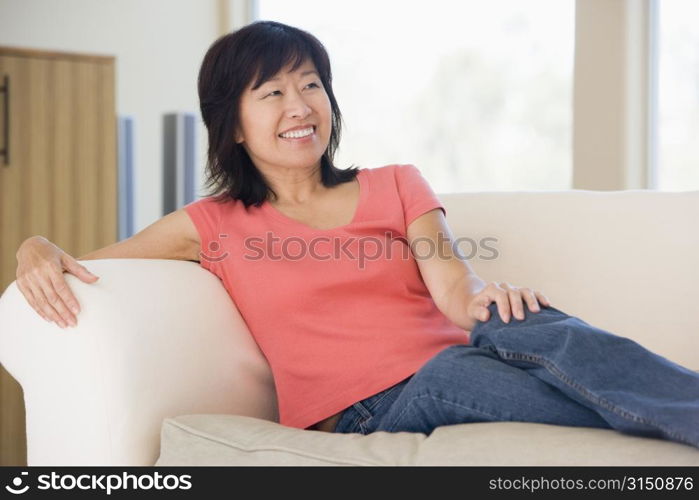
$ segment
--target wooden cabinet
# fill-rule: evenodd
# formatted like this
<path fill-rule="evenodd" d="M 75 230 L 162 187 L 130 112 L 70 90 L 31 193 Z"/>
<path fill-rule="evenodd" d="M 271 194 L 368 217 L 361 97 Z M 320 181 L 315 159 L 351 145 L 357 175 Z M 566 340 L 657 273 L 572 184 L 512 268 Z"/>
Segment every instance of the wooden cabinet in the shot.
<path fill-rule="evenodd" d="M 117 178 L 115 92 L 115 57 L 50 52 L 6 47 L 0 47 L 0 146 L 0 158 L 0 291 L 4 290 L 16 277 L 16 251 L 23 240 L 32 235 L 43 235 L 74 257 L 117 242 Z M 25 421 L 21 388 L 5 370 L 0 369 L 0 465 L 26 465 Z"/>

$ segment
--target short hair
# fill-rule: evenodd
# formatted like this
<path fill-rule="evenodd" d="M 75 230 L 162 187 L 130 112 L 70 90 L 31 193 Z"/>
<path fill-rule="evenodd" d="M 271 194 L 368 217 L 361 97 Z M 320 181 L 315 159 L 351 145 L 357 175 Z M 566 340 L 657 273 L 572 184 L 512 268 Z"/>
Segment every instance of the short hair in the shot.
<path fill-rule="evenodd" d="M 235 142 L 235 133 L 240 127 L 240 97 L 254 79 L 254 89 L 286 67 L 292 64 L 292 72 L 308 60 L 313 61 L 331 105 L 331 132 L 328 146 L 321 158 L 321 179 L 324 186 L 329 187 L 354 180 L 358 172 L 358 166 L 340 170 L 332 162 L 340 141 L 342 117 L 332 89 L 332 77 L 329 57 L 322 43 L 308 32 L 275 21 L 256 21 L 217 39 L 209 48 L 204 57 L 198 76 L 198 90 L 201 114 L 208 133 L 208 148 L 205 172 L 205 187 L 210 190 L 207 196 L 213 196 L 218 201 L 241 200 L 247 209 L 250 205 L 260 206 L 268 197 L 270 193 L 277 196 L 256 167 L 242 145 Z"/>

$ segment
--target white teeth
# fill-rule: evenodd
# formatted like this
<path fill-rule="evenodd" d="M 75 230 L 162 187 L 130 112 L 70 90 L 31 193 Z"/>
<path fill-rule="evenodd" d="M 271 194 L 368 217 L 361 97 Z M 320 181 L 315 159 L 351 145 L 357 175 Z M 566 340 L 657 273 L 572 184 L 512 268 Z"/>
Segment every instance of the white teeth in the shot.
<path fill-rule="evenodd" d="M 288 138 L 300 138 L 305 137 L 312 134 L 314 129 L 313 130 L 313 126 L 303 130 L 299 130 L 283 134 L 280 134 L 281 137 Z"/>

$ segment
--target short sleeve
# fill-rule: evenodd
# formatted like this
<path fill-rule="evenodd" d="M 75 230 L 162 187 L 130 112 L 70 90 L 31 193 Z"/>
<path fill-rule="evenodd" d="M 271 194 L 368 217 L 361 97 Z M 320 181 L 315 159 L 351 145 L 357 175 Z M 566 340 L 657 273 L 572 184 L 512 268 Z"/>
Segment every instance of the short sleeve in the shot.
<path fill-rule="evenodd" d="M 396 182 L 403 207 L 406 229 L 414 219 L 427 212 L 436 208 L 440 208 L 446 216 L 446 210 L 430 186 L 417 167 L 411 164 L 404 165 L 396 165 L 394 172 L 396 178 Z"/>
<path fill-rule="evenodd" d="M 200 247 L 199 258 L 201 267 L 208 270 L 221 277 L 218 260 L 222 251 L 220 233 L 221 208 L 220 204 L 214 201 L 210 196 L 187 204 L 183 208 L 189 216 L 193 223 L 199 235 L 201 244 Z"/>

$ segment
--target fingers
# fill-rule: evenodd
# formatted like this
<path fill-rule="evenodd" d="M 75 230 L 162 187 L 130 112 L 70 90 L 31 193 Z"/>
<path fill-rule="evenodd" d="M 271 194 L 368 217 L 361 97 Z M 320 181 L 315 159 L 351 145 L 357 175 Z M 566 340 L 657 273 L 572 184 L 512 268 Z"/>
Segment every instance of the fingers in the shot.
<path fill-rule="evenodd" d="M 48 277 L 50 278 L 52 287 L 49 287 L 46 292 L 47 298 L 49 302 L 59 314 L 63 321 L 74 327 L 77 323 L 75 314 L 79 312 L 77 300 L 75 299 L 68 286 L 62 272 L 59 276 L 52 274 Z"/>
<path fill-rule="evenodd" d="M 71 256 L 47 240 L 31 240 L 31 243 L 23 244 L 17 252 L 18 267 L 16 273 L 18 287 L 32 307 L 47 321 L 53 321 L 63 328 L 77 325 L 76 315 L 80 312 L 80 307 L 66 281 L 64 272 L 69 272 L 85 282 L 90 283 L 96 282 L 99 278 L 91 273 Z"/>
<path fill-rule="evenodd" d="M 77 277 L 83 281 L 88 283 L 92 283 L 99 279 L 99 277 L 90 272 L 88 269 L 79 263 L 74 258 L 67 254 L 62 255 L 62 262 L 66 270 Z"/>
<path fill-rule="evenodd" d="M 473 299 L 476 301 L 477 309 L 476 315 L 479 320 L 485 322 L 489 320 L 490 314 L 488 307 L 492 300 L 487 294 L 483 294 Z"/>
<path fill-rule="evenodd" d="M 497 283 L 490 283 L 487 287 L 480 292 L 478 296 L 474 299 L 476 306 L 478 306 L 476 315 L 479 320 L 484 321 L 488 321 L 490 317 L 490 313 L 488 307 L 491 302 L 496 302 L 499 314 L 503 321 L 503 322 L 508 323 L 510 318 L 510 305 L 507 292 L 502 289 Z"/>
<path fill-rule="evenodd" d="M 547 297 L 539 292 L 538 291 L 534 291 L 535 294 L 540 304 L 544 306 L 544 307 L 548 307 L 552 305 L 551 304 Z"/>
<path fill-rule="evenodd" d="M 501 289 L 496 295 L 495 300 L 497 304 L 499 314 L 503 322 L 509 323 L 510 319 L 511 306 L 510 301 L 508 296 L 508 292 Z"/>
<path fill-rule="evenodd" d="M 33 308 L 46 320 L 50 322 L 54 322 L 62 327 L 60 316 L 59 314 L 47 300 L 40 287 L 30 283 L 28 286 L 30 291 L 25 294 Z M 33 299 L 29 300 L 30 295 Z"/>
<path fill-rule="evenodd" d="M 527 305 L 531 311 L 535 313 L 540 311 L 540 307 L 539 302 L 536 296 L 535 291 L 528 288 L 522 290 L 522 298 L 526 301 Z"/>
<path fill-rule="evenodd" d="M 36 284 L 31 284 L 31 289 L 36 303 L 42 316 L 54 322 L 65 329 L 68 325 L 76 326 L 77 322 L 76 318 L 69 310 L 64 301 L 64 296 L 70 305 L 72 296 L 64 279 L 62 273 L 57 277 L 54 270 L 48 277 L 41 276 L 35 279 Z M 78 302 L 73 298 L 74 304 Z"/>
<path fill-rule="evenodd" d="M 504 286 L 508 291 L 508 295 L 514 316 L 519 320 L 523 320 L 525 319 L 523 302 L 524 304 L 525 301 L 530 311 L 536 313 L 540 311 L 540 304 L 546 307 L 551 305 L 547 297 L 539 292 L 529 288 L 523 287 L 512 287 L 508 284 L 504 284 Z"/>
<path fill-rule="evenodd" d="M 516 287 L 504 282 L 499 283 L 490 283 L 485 289 L 481 291 L 478 301 L 479 310 L 477 314 L 478 318 L 482 321 L 487 321 L 489 317 L 488 305 L 493 301 L 497 303 L 498 311 L 501 318 L 504 323 L 509 323 L 511 315 L 520 321 L 525 319 L 524 305 L 526 305 L 531 312 L 536 313 L 540 311 L 541 305 L 545 306 L 550 306 L 550 301 L 541 293 L 529 288 L 523 287 Z"/>
<path fill-rule="evenodd" d="M 521 288 L 520 290 L 522 299 L 525 301 L 530 311 L 536 313 L 540 311 L 540 307 L 538 299 L 536 295 L 535 291 L 529 288 Z M 524 319 L 524 314 L 522 310 L 522 317 L 517 319 Z"/>
<path fill-rule="evenodd" d="M 39 304 L 30 288 L 27 287 L 22 281 L 18 280 L 17 282 L 17 286 L 25 297 L 28 302 L 33 309 L 44 319 L 49 322 L 52 320 L 43 312 L 42 308 Z"/>

